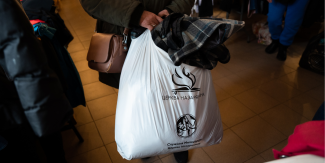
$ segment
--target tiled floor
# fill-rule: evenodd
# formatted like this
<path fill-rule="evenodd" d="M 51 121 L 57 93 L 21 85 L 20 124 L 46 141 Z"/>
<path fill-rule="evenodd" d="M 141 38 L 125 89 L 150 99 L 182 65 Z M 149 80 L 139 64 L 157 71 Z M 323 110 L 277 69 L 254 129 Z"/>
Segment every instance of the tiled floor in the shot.
<path fill-rule="evenodd" d="M 292 133 L 295 126 L 304 122 L 311 120 L 316 111 L 324 99 L 324 76 L 299 68 L 298 63 L 307 41 L 298 37 L 292 46 L 288 49 L 289 53 L 288 59 L 284 62 L 276 60 L 275 55 L 269 55 L 264 52 L 265 46 L 257 44 L 255 39 L 250 43 L 246 43 L 246 32 L 242 30 L 230 38 L 226 43 L 232 58 L 228 64 L 220 64 L 211 71 L 215 89 L 219 103 L 224 129 L 224 138 L 221 144 L 190 150 L 189 163 L 258 163 L 273 160 L 272 148 L 281 149 L 286 145 L 288 136 Z M 68 49 L 81 76 L 87 102 L 87 107 L 76 107 L 74 115 L 78 123 L 77 127 L 86 142 L 79 144 L 77 138 L 71 130 L 63 132 L 64 145 L 69 163 L 122 163 L 126 162 L 141 163 L 176 163 L 172 155 L 163 155 L 144 160 L 139 159 L 130 161 L 125 160 L 118 154 L 114 138 L 115 110 L 119 91 L 103 84 L 98 81 L 98 73 L 88 68 L 86 58 L 87 51 L 91 37 L 94 32 L 96 20 L 90 17 L 81 7 L 78 0 L 62 0 L 63 9 L 60 14 L 75 38 L 70 45 Z M 260 19 L 265 19 L 265 16 L 256 15 L 246 21 L 247 26 L 246 30 L 250 30 L 250 23 Z M 214 16 L 225 17 L 225 12 L 216 11 Z M 238 19 L 238 14 L 234 13 L 229 16 L 233 19 Z"/>

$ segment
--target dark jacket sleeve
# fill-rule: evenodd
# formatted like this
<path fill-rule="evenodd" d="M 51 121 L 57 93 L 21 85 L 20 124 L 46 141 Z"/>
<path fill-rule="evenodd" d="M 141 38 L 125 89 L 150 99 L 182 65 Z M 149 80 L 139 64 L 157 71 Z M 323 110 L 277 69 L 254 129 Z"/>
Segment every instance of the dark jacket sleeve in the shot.
<path fill-rule="evenodd" d="M 138 25 L 139 23 L 140 18 L 144 9 L 142 3 L 136 0 L 80 0 L 80 2 L 85 11 L 90 15 L 96 19 L 98 19 L 106 22 L 112 24 L 123 27 L 131 27 L 134 25 Z"/>
<path fill-rule="evenodd" d="M 0 65 L 14 82 L 25 114 L 28 121 L 35 133 L 39 137 L 59 131 L 65 123 L 65 122 L 71 118 L 73 111 L 67 99 L 64 94 L 58 79 L 48 66 L 44 52 L 34 34 L 33 29 L 29 21 L 22 8 L 17 0 L 0 0 Z"/>
<path fill-rule="evenodd" d="M 173 0 L 170 5 L 169 5 L 165 7 L 171 10 L 175 13 L 180 13 L 190 15 L 191 11 L 191 9 L 194 5 L 194 1 L 196 0 Z"/>

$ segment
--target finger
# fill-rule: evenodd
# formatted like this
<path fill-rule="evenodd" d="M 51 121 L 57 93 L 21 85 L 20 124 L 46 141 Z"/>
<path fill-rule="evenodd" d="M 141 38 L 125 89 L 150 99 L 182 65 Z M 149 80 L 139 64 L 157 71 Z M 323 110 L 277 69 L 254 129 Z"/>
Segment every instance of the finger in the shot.
<path fill-rule="evenodd" d="M 152 19 L 150 25 L 155 26 L 156 26 L 160 23 L 159 22 L 157 19 L 158 16 L 156 16 L 156 19 Z M 159 16 L 159 18 L 160 18 L 160 17 Z"/>
<path fill-rule="evenodd" d="M 163 12 L 159 12 L 158 15 L 159 17 L 163 17 L 164 16 Z"/>
<path fill-rule="evenodd" d="M 158 24 L 164 20 L 160 17 L 158 16 L 155 18 L 157 19 L 159 23 Z"/>

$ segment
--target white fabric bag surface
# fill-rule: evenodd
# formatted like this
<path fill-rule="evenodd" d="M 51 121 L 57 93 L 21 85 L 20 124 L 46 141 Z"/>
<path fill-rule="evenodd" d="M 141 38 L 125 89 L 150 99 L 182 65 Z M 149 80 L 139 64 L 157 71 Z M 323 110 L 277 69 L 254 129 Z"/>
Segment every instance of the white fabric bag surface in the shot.
<path fill-rule="evenodd" d="M 209 70 L 199 68 L 183 64 L 179 66 L 174 66 L 167 53 L 155 45 L 151 37 L 151 33 L 148 29 L 142 35 L 135 39 L 133 39 L 122 70 L 120 81 L 116 114 L 115 127 L 115 138 L 117 145 L 118 151 L 124 159 L 128 160 L 189 150 L 190 149 L 202 147 L 220 143 L 223 135 L 223 131 L 221 119 L 211 75 Z"/>

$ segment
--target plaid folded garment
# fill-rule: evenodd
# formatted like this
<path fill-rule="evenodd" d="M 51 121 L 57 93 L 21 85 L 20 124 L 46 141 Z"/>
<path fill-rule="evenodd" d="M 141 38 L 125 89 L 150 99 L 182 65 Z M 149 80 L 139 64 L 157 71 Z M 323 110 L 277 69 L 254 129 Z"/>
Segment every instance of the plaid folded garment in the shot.
<path fill-rule="evenodd" d="M 197 17 L 190 17 L 186 15 L 178 13 L 174 13 L 170 15 L 152 31 L 152 38 L 156 45 L 168 53 L 175 66 L 177 66 L 183 63 L 193 66 L 212 70 L 216 66 L 218 61 L 222 63 L 228 63 L 230 56 L 228 49 L 223 44 L 232 34 L 244 27 L 245 23 L 242 21 L 214 18 L 207 18 L 201 19 Z"/>

